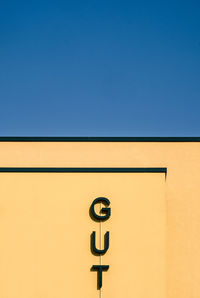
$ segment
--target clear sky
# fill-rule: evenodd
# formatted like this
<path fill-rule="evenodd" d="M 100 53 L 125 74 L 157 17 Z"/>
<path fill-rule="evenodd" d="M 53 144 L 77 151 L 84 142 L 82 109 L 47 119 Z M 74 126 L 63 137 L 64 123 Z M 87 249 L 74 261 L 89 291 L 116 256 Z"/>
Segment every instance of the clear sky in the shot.
<path fill-rule="evenodd" d="M 1 0 L 0 5 L 0 136 L 200 136 L 200 0 L 169 0 L 165 1 L 145 0 L 132 1 L 120 0 L 86 0 L 82 1 L 76 0 L 46 0 L 23 1 Z"/>

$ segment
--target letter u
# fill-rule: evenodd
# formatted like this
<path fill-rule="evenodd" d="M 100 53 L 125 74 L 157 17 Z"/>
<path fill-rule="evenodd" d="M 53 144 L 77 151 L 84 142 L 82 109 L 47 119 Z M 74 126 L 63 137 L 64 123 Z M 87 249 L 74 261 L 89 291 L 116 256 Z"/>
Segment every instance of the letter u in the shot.
<path fill-rule="evenodd" d="M 103 255 L 106 253 L 109 247 L 109 232 L 106 232 L 105 236 L 104 234 L 104 249 L 97 249 L 96 246 L 96 233 L 94 230 L 91 235 L 91 247 L 92 251 L 94 254 Z"/>

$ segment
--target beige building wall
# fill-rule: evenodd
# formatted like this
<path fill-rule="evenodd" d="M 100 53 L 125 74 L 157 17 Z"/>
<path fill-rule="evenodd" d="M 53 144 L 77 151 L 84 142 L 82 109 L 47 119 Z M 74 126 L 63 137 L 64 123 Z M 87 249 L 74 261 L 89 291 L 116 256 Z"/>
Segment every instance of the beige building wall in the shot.
<path fill-rule="evenodd" d="M 0 291 L 1 297 L 12 298 L 81 297 L 134 297 L 200 298 L 200 292 L 200 200 L 199 180 L 200 166 L 200 142 L 194 142 L 30 142 L 0 142 L 0 167 L 143 167 L 167 167 L 167 176 L 163 173 L 39 173 L 0 173 L 0 201 L 1 223 L 0 232 L 2 243 L 0 250 Z M 112 217 L 102 225 L 102 235 L 105 231 L 110 230 L 110 249 L 101 260 L 111 267 L 103 276 L 103 287 L 101 293 L 96 289 L 96 273 L 88 271 L 89 267 L 97 262 L 98 257 L 91 255 L 88 244 L 90 232 L 99 230 L 99 224 L 92 221 L 88 214 L 90 203 L 100 192 L 111 199 Z M 80 244 L 83 249 L 78 249 Z"/>

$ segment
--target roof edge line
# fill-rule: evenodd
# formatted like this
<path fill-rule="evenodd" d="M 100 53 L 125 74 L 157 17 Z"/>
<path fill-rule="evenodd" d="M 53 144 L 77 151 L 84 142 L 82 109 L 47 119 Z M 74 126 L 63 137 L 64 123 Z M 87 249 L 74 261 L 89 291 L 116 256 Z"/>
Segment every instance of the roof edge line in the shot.
<path fill-rule="evenodd" d="M 14 137 L 8 136 L 10 137 L 0 137 L 0 142 L 200 142 L 200 137 L 27 137 L 29 136 L 23 137 Z"/>
<path fill-rule="evenodd" d="M 21 173 L 35 173 L 33 172 L 40 173 L 44 172 L 47 173 L 163 173 L 167 174 L 167 167 L 0 167 L 0 173 Z"/>

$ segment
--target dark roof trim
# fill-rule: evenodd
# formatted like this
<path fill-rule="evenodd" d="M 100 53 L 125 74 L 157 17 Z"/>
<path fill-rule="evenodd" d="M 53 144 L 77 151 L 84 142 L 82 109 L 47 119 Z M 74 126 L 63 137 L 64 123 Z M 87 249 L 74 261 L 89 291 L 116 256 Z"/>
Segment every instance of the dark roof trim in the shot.
<path fill-rule="evenodd" d="M 0 142 L 200 142 L 200 137 L 0 137 Z"/>
<path fill-rule="evenodd" d="M 39 173 L 163 173 L 167 174 L 167 169 L 166 167 L 162 168 L 115 168 L 68 168 L 44 167 L 40 168 L 36 167 L 8 167 L 0 167 L 0 172 L 6 172 L 13 173 L 11 172 L 34 173 L 32 172 Z"/>

